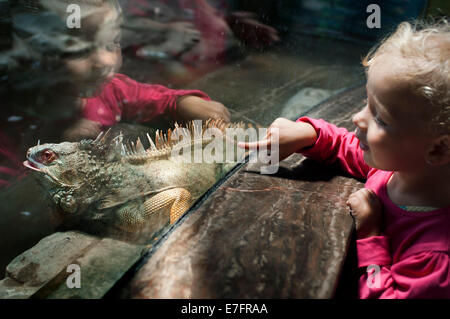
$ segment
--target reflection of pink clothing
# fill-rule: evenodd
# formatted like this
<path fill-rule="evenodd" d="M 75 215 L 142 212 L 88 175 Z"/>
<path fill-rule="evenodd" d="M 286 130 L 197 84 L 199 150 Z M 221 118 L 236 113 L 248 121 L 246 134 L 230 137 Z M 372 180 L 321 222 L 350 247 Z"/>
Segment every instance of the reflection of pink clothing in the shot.
<path fill-rule="evenodd" d="M 366 179 L 365 187 L 373 190 L 381 201 L 384 208 L 385 229 L 383 235 L 357 240 L 358 266 L 364 268 L 370 265 L 376 265 L 380 266 L 379 282 L 375 281 L 377 277 L 373 272 L 361 276 L 359 284 L 359 294 L 361 298 L 450 298 L 450 261 L 449 257 L 450 243 L 450 206 L 428 212 L 408 212 L 395 205 L 388 196 L 386 187 L 387 183 L 393 172 L 383 171 L 369 167 L 363 160 L 363 152 L 359 146 L 359 142 L 354 133 L 349 133 L 346 129 L 337 127 L 322 120 L 317 120 L 303 117 L 296 120 L 309 123 L 314 127 L 318 135 L 317 141 L 311 148 L 300 150 L 303 155 L 327 163 L 331 163 L 337 161 L 342 169 L 356 177 Z M 371 281 L 367 284 L 368 276 Z"/>
<path fill-rule="evenodd" d="M 101 93 L 97 96 L 85 99 L 82 117 L 100 123 L 105 126 L 111 126 L 122 120 L 128 121 L 143 122 L 150 121 L 163 114 L 169 115 L 174 120 L 178 120 L 175 110 L 176 110 L 178 97 L 186 95 L 194 95 L 210 101 L 208 96 L 202 92 L 197 90 L 175 90 L 159 85 L 139 83 L 122 74 L 116 74 L 114 78 L 107 84 L 103 88 Z"/>

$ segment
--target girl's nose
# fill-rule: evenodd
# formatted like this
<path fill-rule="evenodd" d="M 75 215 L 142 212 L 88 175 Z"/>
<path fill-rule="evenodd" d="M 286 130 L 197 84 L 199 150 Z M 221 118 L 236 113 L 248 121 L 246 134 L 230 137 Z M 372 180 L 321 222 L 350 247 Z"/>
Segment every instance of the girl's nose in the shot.
<path fill-rule="evenodd" d="M 366 130 L 367 128 L 367 121 L 366 121 L 364 116 L 367 106 L 357 113 L 352 116 L 352 122 L 361 130 Z"/>

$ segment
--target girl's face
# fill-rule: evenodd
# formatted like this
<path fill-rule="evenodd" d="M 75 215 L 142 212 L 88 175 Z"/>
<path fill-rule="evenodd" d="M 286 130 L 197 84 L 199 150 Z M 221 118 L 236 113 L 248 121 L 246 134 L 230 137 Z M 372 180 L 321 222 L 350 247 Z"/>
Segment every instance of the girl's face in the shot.
<path fill-rule="evenodd" d="M 117 11 L 107 5 L 104 8 L 81 22 L 81 29 L 85 24 L 87 40 L 94 44 L 92 50 L 82 54 L 65 60 L 65 66 L 69 73 L 71 80 L 70 82 L 74 84 L 76 91 L 84 96 L 92 96 L 101 88 L 102 84 L 109 82 L 120 68 L 122 63 L 122 59 L 120 45 L 120 32 L 119 15 Z"/>
<path fill-rule="evenodd" d="M 425 99 L 412 93 L 407 81 L 402 80 L 397 76 L 404 66 L 400 58 L 379 56 L 369 68 L 367 86 L 367 104 L 362 110 L 353 116 L 353 122 L 357 126 L 356 135 L 364 152 L 364 160 L 369 166 L 383 170 L 394 171 L 417 171 L 426 166 L 426 153 L 431 139 L 426 132 L 423 108 L 426 103 Z"/>

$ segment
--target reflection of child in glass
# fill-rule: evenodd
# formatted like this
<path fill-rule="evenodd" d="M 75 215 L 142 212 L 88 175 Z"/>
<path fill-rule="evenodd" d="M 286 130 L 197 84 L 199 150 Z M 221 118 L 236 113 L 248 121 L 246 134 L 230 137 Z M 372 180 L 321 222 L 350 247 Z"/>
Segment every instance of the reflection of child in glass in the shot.
<path fill-rule="evenodd" d="M 350 132 L 321 120 L 302 117 L 295 122 L 280 118 L 273 122 L 271 127 L 279 129 L 280 160 L 296 152 L 326 163 L 338 162 L 344 170 L 356 177 L 367 179 L 365 187 L 350 196 L 347 202 L 356 221 L 358 266 L 363 269 L 373 264 L 380 266 L 380 274 L 366 273 L 360 278 L 360 298 L 450 298 L 450 104 L 450 26 L 446 21 L 428 28 L 416 28 L 407 23 L 402 23 L 395 32 L 364 60 L 368 77 L 366 86 L 368 99 L 365 107 L 352 118 L 357 131 Z M 253 149 L 270 142 L 270 131 L 263 141 L 251 143 L 244 143 L 239 146 Z M 376 279 L 377 274 L 380 281 L 378 287 Z M 368 279 L 374 281 L 367 284 Z"/>
<path fill-rule="evenodd" d="M 23 77 L 28 81 L 32 80 L 34 87 L 30 92 L 20 93 L 20 88 L 13 99 L 6 100 L 9 105 L 2 109 L 0 131 L 0 187 L 9 186 L 11 181 L 25 175 L 22 164 L 26 149 L 45 137 L 42 133 L 48 125 L 56 128 L 52 138 L 63 140 L 77 140 L 96 137 L 100 131 L 121 121 L 146 122 L 164 120 L 183 122 L 194 119 L 220 118 L 226 121 L 230 121 L 230 114 L 225 106 L 218 102 L 213 101 L 203 92 L 196 90 L 173 90 L 163 86 L 139 83 L 122 74 L 115 73 L 121 66 L 120 32 L 121 12 L 116 0 L 27 0 L 25 8 L 32 7 L 32 13 L 28 13 L 26 23 L 46 12 L 46 8 L 60 16 L 64 20 L 63 35 L 55 35 L 55 42 L 66 36 L 72 36 L 64 43 L 70 46 L 73 42 L 87 44 L 87 50 L 64 52 L 59 54 L 56 61 L 53 56 L 47 57 L 46 45 L 42 45 L 44 53 L 36 52 L 37 60 L 24 72 L 30 72 L 30 76 Z M 67 29 L 65 23 L 70 13 L 66 11 L 68 4 L 78 4 L 81 9 L 81 29 Z M 33 32 L 23 43 L 35 43 L 49 38 L 39 27 L 26 29 Z M 28 99 L 25 103 L 14 102 L 18 96 Z M 37 71 L 41 79 L 33 82 Z M 22 120 L 14 122 L 7 118 L 17 118 Z M 53 82 L 52 86 L 47 86 L 50 78 Z M 63 128 L 61 133 L 55 131 L 59 128 Z M 28 51 L 39 50 L 39 46 Z M 43 66 L 35 70 L 36 65 Z M 28 135 L 34 135 L 33 141 Z M 50 62 L 51 67 L 45 67 Z"/>
<path fill-rule="evenodd" d="M 109 1 L 79 1 L 83 8 L 91 5 L 96 11 L 82 21 L 82 27 L 86 30 L 94 30 L 92 37 L 96 48 L 81 55 L 65 58 L 65 65 L 72 77 L 74 93 L 81 92 L 88 95 L 93 94 L 94 96 L 82 99 L 80 107 L 83 119 L 67 130 L 66 135 L 68 139 L 76 139 L 87 136 L 91 137 L 97 134 L 101 130 L 101 126 L 111 126 L 123 119 L 144 122 L 150 121 L 161 115 L 168 115 L 172 120 L 183 121 L 195 119 L 219 118 L 229 121 L 230 115 L 226 107 L 219 102 L 211 101 L 207 95 L 197 90 L 172 90 L 160 85 L 154 85 L 139 83 L 122 74 L 114 73 L 121 67 L 120 31 L 121 13 L 115 0 Z M 70 1 L 70 3 L 77 3 L 78 1 Z"/>

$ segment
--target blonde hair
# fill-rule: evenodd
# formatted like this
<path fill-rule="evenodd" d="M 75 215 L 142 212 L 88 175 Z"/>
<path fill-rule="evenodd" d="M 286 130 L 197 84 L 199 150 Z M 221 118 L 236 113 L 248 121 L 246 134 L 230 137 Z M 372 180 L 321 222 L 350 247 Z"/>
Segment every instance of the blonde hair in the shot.
<path fill-rule="evenodd" d="M 380 42 L 380 44 L 372 49 L 363 60 L 362 63 L 368 70 L 378 56 L 386 54 L 399 56 L 409 62 L 400 75 L 404 79 L 410 82 L 416 93 L 428 100 L 431 109 L 425 112 L 430 116 L 427 119 L 428 128 L 432 134 L 450 134 L 450 26 L 448 21 L 444 17 L 437 22 L 431 23 L 417 22 L 413 25 L 407 22 L 403 22 L 399 25 L 394 33 Z"/>

